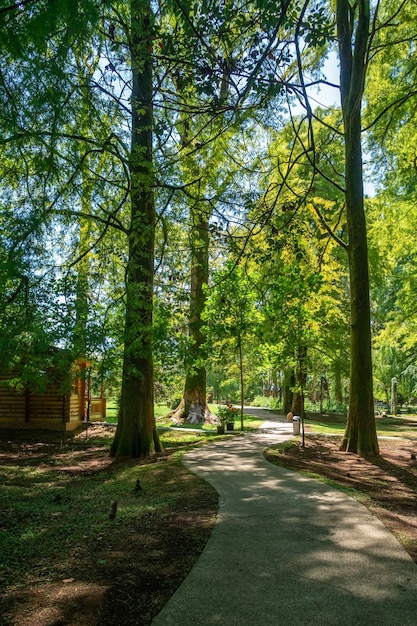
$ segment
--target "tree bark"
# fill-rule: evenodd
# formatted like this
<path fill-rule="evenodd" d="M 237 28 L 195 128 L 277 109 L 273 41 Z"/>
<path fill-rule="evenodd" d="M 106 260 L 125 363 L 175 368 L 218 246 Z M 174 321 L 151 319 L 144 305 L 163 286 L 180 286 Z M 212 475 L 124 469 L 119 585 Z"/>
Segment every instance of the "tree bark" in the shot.
<path fill-rule="evenodd" d="M 185 362 L 186 376 L 182 401 L 172 416 L 175 419 L 182 419 L 194 424 L 214 421 L 214 417 L 209 410 L 207 403 L 206 386 L 206 356 L 204 351 L 205 337 L 202 330 L 203 322 L 201 317 L 205 304 L 204 285 L 208 283 L 209 238 L 208 219 L 203 210 L 198 207 L 190 210 L 191 227 L 190 237 L 191 241 L 191 274 L 190 297 L 190 311 L 188 327 L 190 341 Z"/>
<path fill-rule="evenodd" d="M 152 127 L 153 123 L 152 104 L 152 14 L 150 0 L 131 0 L 131 54 L 132 76 L 132 122 L 130 172 L 131 194 L 131 211 L 129 237 L 129 254 L 126 281 L 126 304 L 124 342 L 124 355 L 121 400 L 117 429 L 110 455 L 118 457 L 145 457 L 155 450 L 160 451 L 161 447 L 155 425 L 153 387 L 152 327 L 154 261 L 155 212 L 153 187 Z"/>
<path fill-rule="evenodd" d="M 295 370 L 295 390 L 293 393 L 291 408 L 291 414 L 304 418 L 304 392 L 307 376 L 306 362 L 307 356 L 307 347 L 304 345 L 299 345 L 297 349 L 296 360 L 297 358 L 297 364 Z"/>
<path fill-rule="evenodd" d="M 282 391 L 283 413 L 288 414 L 291 410 L 292 403 L 293 399 L 293 394 L 292 389 L 295 384 L 295 378 L 293 370 L 288 368 L 284 370 L 283 391 Z"/>
<path fill-rule="evenodd" d="M 244 397 L 245 393 L 244 382 L 243 357 L 243 353 L 241 337 L 239 335 L 239 359 L 240 381 L 240 411 L 241 431 L 244 432 L 244 420 L 243 416 L 244 412 Z"/>
<path fill-rule="evenodd" d="M 190 206 L 191 273 L 189 331 L 190 343 L 185 362 L 186 376 L 183 397 L 179 406 L 170 417 L 175 420 L 180 419 L 195 424 L 202 422 L 217 423 L 217 417 L 210 412 L 207 403 L 207 377 L 206 366 L 207 356 L 205 352 L 205 337 L 202 331 L 203 323 L 201 317 L 205 304 L 206 298 L 203 286 L 208 283 L 209 269 L 209 251 L 210 235 L 209 228 L 210 210 L 197 201 Z M 200 159 L 195 155 L 195 146 L 187 113 L 185 118 L 180 120 L 177 128 L 179 132 L 184 155 L 181 163 L 184 177 L 189 182 L 189 178 L 196 180 L 197 189 L 195 194 L 198 199 L 202 196 L 201 184 L 204 174 Z M 226 67 L 222 79 L 219 96 L 221 101 L 225 101 L 228 93 L 229 75 Z M 183 90 L 181 79 L 177 78 L 176 86 L 180 94 Z M 189 155 L 185 149 L 188 145 L 192 148 Z"/>
<path fill-rule="evenodd" d="M 190 295 L 189 304 L 190 308 L 188 324 L 189 343 L 185 360 L 185 379 L 183 397 L 179 406 L 171 416 L 173 420 L 184 420 L 193 424 L 215 421 L 215 417 L 211 414 L 207 404 L 207 390 L 206 355 L 204 349 L 205 337 L 202 331 L 203 325 L 201 316 L 204 309 L 206 298 L 203 286 L 208 283 L 209 267 L 209 220 L 210 216 L 200 200 L 202 193 L 201 185 L 202 171 L 195 154 L 188 154 L 185 147 L 193 145 L 189 121 L 180 120 L 178 128 L 184 153 L 181 162 L 184 179 L 188 182 L 195 180 L 193 184 L 195 199 L 189 199 L 191 265 L 190 270 Z M 181 91 L 181 85 L 179 81 L 176 88 Z"/>
<path fill-rule="evenodd" d="M 91 241 L 90 222 L 84 218 L 80 216 L 79 229 L 79 240 L 78 251 L 80 258 L 77 269 L 76 297 L 75 304 L 75 322 L 73 336 L 73 343 L 76 357 L 86 358 L 87 353 L 87 327 L 89 308 L 89 280 L 90 258 L 88 250 Z M 91 194 L 90 185 L 86 182 L 84 177 L 85 171 L 85 162 L 82 169 L 81 194 L 81 204 L 83 213 L 88 213 L 91 208 Z"/>
<path fill-rule="evenodd" d="M 87 327 L 89 311 L 89 287 L 90 259 L 89 248 L 91 244 L 91 221 L 82 216 L 91 213 L 92 189 L 91 179 L 89 172 L 91 166 L 89 156 L 80 154 L 81 174 L 81 215 L 79 219 L 79 233 L 77 275 L 75 309 L 75 322 L 73 336 L 73 344 L 76 357 L 87 358 Z M 81 91 L 81 107 L 83 119 L 88 119 L 88 112 L 92 110 L 90 83 L 91 78 L 90 71 L 86 70 L 78 60 L 78 80 L 81 85 L 86 85 Z M 83 135 L 87 137 L 89 133 L 89 128 L 87 122 L 83 129 Z"/>
<path fill-rule="evenodd" d="M 341 446 L 342 450 L 356 452 L 364 456 L 378 454 L 379 450 L 376 431 L 373 402 L 370 311 L 367 236 L 364 206 L 361 136 L 361 108 L 366 70 L 366 51 L 369 38 L 370 9 L 368 0 L 360 0 L 354 9 L 347 0 L 338 0 L 336 11 L 341 80 L 341 100 L 344 125 L 345 147 L 345 195 L 349 241 L 348 250 L 350 281 L 351 346 L 349 410 L 347 426 Z"/>
<path fill-rule="evenodd" d="M 190 313 L 188 326 L 190 342 L 186 360 L 186 377 L 183 396 L 184 406 L 183 416 L 189 423 L 198 423 L 209 419 L 210 413 L 207 406 L 206 389 L 206 358 L 204 352 L 205 337 L 202 331 L 203 323 L 201 317 L 205 303 L 204 285 L 208 283 L 208 263 L 209 233 L 207 216 L 201 211 L 195 210 L 190 212 L 191 220 L 191 252 L 192 256 L 190 298 Z"/>

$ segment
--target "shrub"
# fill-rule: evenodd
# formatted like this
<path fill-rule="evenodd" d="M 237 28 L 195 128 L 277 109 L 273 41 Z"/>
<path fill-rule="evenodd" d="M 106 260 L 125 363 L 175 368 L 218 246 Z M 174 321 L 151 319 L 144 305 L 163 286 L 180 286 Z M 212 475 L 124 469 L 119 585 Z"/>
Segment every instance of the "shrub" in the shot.
<path fill-rule="evenodd" d="M 237 415 L 237 409 L 229 405 L 220 405 L 217 412 L 219 419 L 222 424 L 230 423 L 234 422 Z"/>
<path fill-rule="evenodd" d="M 179 394 L 175 396 L 174 396 L 167 400 L 167 407 L 173 410 L 177 409 L 181 402 L 183 396 Z"/>

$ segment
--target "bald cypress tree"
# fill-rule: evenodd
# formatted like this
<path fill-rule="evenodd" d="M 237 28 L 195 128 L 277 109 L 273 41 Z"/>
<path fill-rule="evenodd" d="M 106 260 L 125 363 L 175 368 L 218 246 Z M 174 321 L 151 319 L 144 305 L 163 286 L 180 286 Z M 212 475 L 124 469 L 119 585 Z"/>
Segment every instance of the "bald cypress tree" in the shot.
<path fill-rule="evenodd" d="M 153 384 L 152 326 L 154 264 L 155 213 L 153 169 L 153 91 L 152 72 L 153 16 L 150 1 L 131 0 L 131 25 L 130 38 L 132 85 L 131 104 L 132 114 L 130 168 L 130 218 L 128 260 L 126 283 L 126 301 L 123 372 L 121 398 L 117 430 L 111 449 L 111 456 L 141 457 L 161 448 L 155 426 Z"/>
<path fill-rule="evenodd" d="M 362 149 L 361 140 L 361 109 L 365 80 L 370 21 L 370 3 L 366 0 L 359 1 L 353 9 L 348 0 L 338 0 L 336 12 L 341 82 L 341 99 L 344 128 L 345 158 L 345 191 L 347 220 L 349 239 L 348 248 L 350 283 L 351 321 L 351 360 L 348 422 L 342 444 L 342 449 L 359 453 L 363 455 L 373 455 L 379 452 L 374 414 L 371 344 L 371 328 L 367 236 L 364 203 Z"/>

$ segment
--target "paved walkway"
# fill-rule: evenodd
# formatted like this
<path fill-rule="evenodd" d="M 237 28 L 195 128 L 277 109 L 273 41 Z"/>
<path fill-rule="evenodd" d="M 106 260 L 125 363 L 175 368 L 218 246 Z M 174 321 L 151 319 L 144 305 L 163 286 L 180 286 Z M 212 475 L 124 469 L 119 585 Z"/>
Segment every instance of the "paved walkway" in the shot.
<path fill-rule="evenodd" d="M 337 626 L 415 626 L 417 622 L 417 567 L 389 531 L 361 505 L 340 491 L 268 463 L 263 456 L 263 451 L 268 445 L 291 437 L 293 426 L 272 417 L 262 433 L 237 437 L 196 449 L 186 455 L 185 462 L 190 469 L 213 485 L 219 493 L 220 507 L 216 525 L 202 554 L 187 578 L 153 622 L 155 626 L 221 625 L 228 626 Z"/>

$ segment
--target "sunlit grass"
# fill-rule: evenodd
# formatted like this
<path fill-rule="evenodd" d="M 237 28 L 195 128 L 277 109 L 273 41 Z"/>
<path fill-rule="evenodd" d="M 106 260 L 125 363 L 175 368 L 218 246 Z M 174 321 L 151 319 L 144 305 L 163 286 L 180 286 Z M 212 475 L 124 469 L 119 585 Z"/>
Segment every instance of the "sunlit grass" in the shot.
<path fill-rule="evenodd" d="M 118 400 L 109 398 L 106 402 L 106 417 L 105 421 L 109 423 L 117 423 L 118 405 Z M 169 413 L 169 409 L 164 401 L 160 403 L 155 403 L 154 408 L 155 413 L 155 417 L 158 418 L 166 415 Z"/>
<path fill-rule="evenodd" d="M 375 417 L 378 436 L 389 436 L 410 438 L 417 437 L 417 418 L 416 414 L 408 415 L 404 414 L 396 417 Z M 344 435 L 346 417 L 339 415 L 333 415 L 323 418 L 318 415 L 317 419 L 304 419 L 306 433 L 334 435 Z M 158 428 L 168 428 L 174 426 L 168 417 L 170 410 L 165 402 L 159 402 L 154 405 L 155 416 Z M 110 398 L 107 402 L 107 410 L 106 421 L 110 423 L 117 423 L 117 414 L 118 404 L 116 400 Z M 245 431 L 261 428 L 264 420 L 244 414 L 244 422 L 243 426 Z M 184 423 L 179 428 L 189 430 L 197 428 L 206 431 L 215 431 L 217 426 L 210 424 L 202 424 L 195 425 Z M 237 410 L 235 422 L 235 431 L 241 431 L 240 412 Z M 218 404 L 210 404 L 209 408 L 212 413 L 217 414 Z"/>
<path fill-rule="evenodd" d="M 334 423 L 315 421 L 305 419 L 304 422 L 306 428 L 306 432 L 310 432 L 318 434 L 320 433 L 322 434 L 343 435 L 345 427 L 339 423 Z"/>
<path fill-rule="evenodd" d="M 376 427 L 378 436 L 384 437 L 394 437 L 417 438 L 417 419 L 415 415 L 404 415 L 396 417 L 376 417 Z M 305 419 L 306 433 L 311 432 L 317 434 L 322 434 L 343 435 L 345 430 L 346 418 L 338 416 L 333 419 L 328 418 L 324 421 L 320 420 Z"/>
<path fill-rule="evenodd" d="M 115 423 L 117 422 L 118 402 L 114 399 L 107 399 L 106 402 L 106 421 L 108 422 Z"/>
<path fill-rule="evenodd" d="M 199 429 L 210 432 L 218 430 L 216 424 L 207 424 L 203 423 L 197 424 L 184 423 L 180 425 L 175 426 L 170 419 L 157 418 L 157 428 L 170 428 L 174 427 L 186 430 Z M 243 427 L 244 431 L 254 430 L 260 428 L 264 421 L 258 418 L 244 414 L 243 417 Z M 234 431 L 241 431 L 241 422 L 240 413 L 238 413 L 234 423 Z M 213 405 L 210 409 L 215 415 L 217 405 Z"/>
<path fill-rule="evenodd" d="M 162 428 L 172 427 L 173 425 L 168 416 L 171 411 L 165 402 L 159 402 L 154 405 L 155 418 L 157 421 L 157 427 Z M 114 399 L 107 399 L 106 422 L 111 423 L 117 423 L 118 402 Z M 244 414 L 243 419 L 243 424 L 244 430 L 251 430 L 259 428 L 263 424 L 264 420 Z M 203 423 L 196 425 L 185 423 L 179 427 L 186 429 L 193 429 L 197 428 L 209 431 L 216 430 L 216 426 L 212 424 L 205 424 Z M 235 430 L 241 430 L 241 426 L 240 411 L 237 409 L 235 421 Z M 209 404 L 209 410 L 217 416 L 218 404 Z"/>

